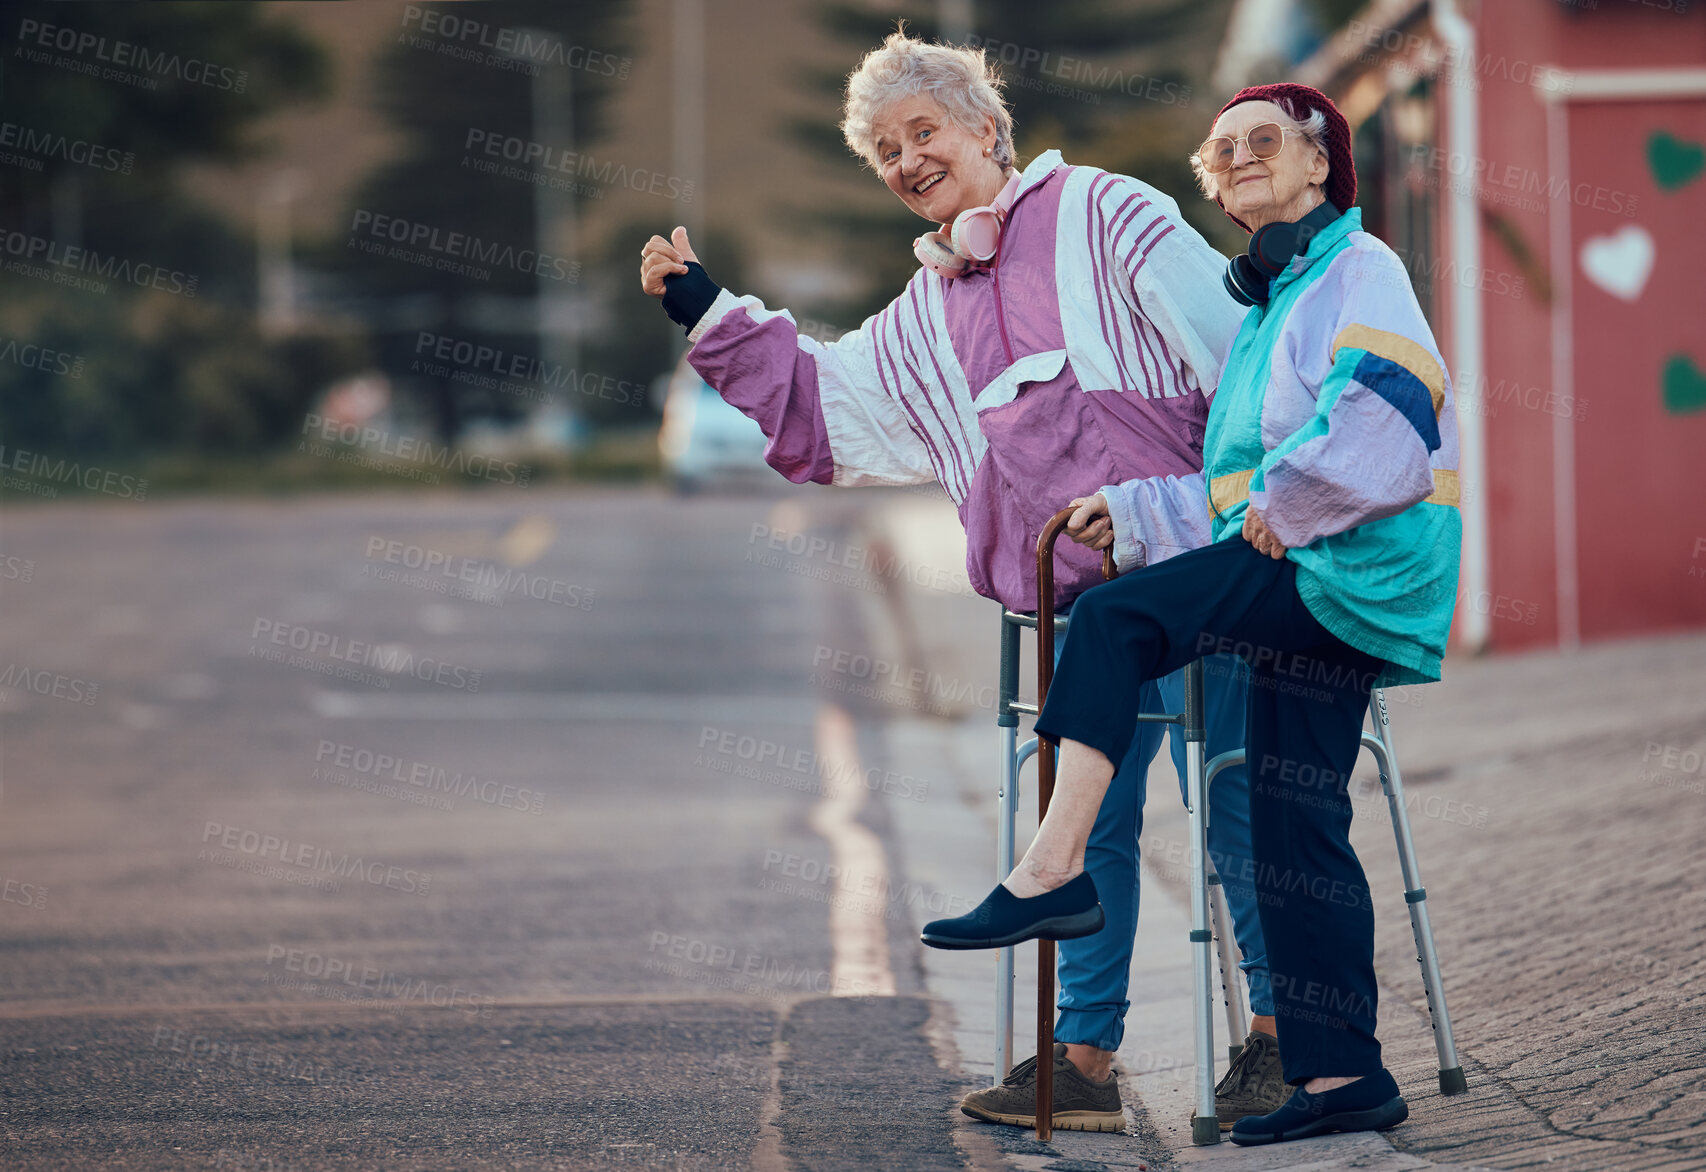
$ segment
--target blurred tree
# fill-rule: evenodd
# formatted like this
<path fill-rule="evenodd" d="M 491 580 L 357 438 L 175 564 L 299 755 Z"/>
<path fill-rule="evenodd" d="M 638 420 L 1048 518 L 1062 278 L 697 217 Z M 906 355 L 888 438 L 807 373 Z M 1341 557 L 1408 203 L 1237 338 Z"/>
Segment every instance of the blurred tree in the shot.
<path fill-rule="evenodd" d="M 179 168 L 190 162 L 238 162 L 261 152 L 252 130 L 260 119 L 291 103 L 324 96 L 329 88 L 329 62 L 324 50 L 293 25 L 263 16 L 264 5 L 242 1 L 213 5 L 186 0 L 163 0 L 145 5 L 75 6 L 36 2 L 9 3 L 4 52 L 5 145 L 34 162 L 18 163 L 0 190 L 0 215 L 11 228 L 42 232 L 65 222 L 68 199 L 83 205 L 82 226 L 91 242 L 108 228 L 130 246 L 153 242 L 154 238 L 180 236 L 194 248 L 195 231 L 175 231 L 182 214 L 160 196 L 172 193 Z M 178 259 L 186 266 L 218 251 L 216 241 Z M 97 76 L 108 68 L 140 80 L 131 83 Z M 100 212 L 129 212 L 112 225 Z M 94 163 L 74 143 L 97 148 Z M 80 190 L 68 197 L 67 184 Z"/>
<path fill-rule="evenodd" d="M 1059 0 L 1045 5 L 1026 0 L 975 0 L 972 47 L 981 47 L 1005 77 L 1004 96 L 1013 110 L 1020 165 L 1044 150 L 1058 147 L 1068 160 L 1136 176 L 1175 196 L 1184 215 L 1204 231 L 1219 233 L 1220 214 L 1199 197 L 1186 158 L 1201 139 L 1214 109 L 1198 101 L 1233 0 Z M 902 20 L 911 34 L 930 41 L 937 38 L 939 6 L 926 0 L 878 4 L 838 0 L 823 10 L 822 26 L 849 49 L 844 68 L 809 72 L 804 83 L 816 96 L 813 114 L 790 120 L 790 130 L 827 162 L 844 169 L 852 158 L 838 128 L 847 73 Z M 909 242 L 919 233 L 920 220 L 892 198 L 885 204 L 794 212 L 797 222 L 847 237 L 846 260 L 868 278 L 867 293 L 851 302 L 817 307 L 830 319 L 855 323 L 889 302 L 917 267 Z"/>
<path fill-rule="evenodd" d="M 451 441 L 474 419 L 516 420 L 536 400 L 482 384 L 492 371 L 421 361 L 416 340 L 425 332 L 547 362 L 552 355 L 540 335 L 535 303 L 541 264 L 559 286 L 552 293 L 581 320 L 593 309 L 598 283 L 583 256 L 564 256 L 548 245 L 536 259 L 535 180 L 576 186 L 563 199 L 599 198 L 628 173 L 620 160 L 599 157 L 597 148 L 613 86 L 628 74 L 621 27 L 625 0 L 497 0 L 475 6 L 451 3 L 426 4 L 373 67 L 378 103 L 405 139 L 401 154 L 362 184 L 340 236 L 319 250 L 316 263 L 334 278 L 342 300 L 370 323 L 384 370 L 425 405 L 441 440 Z M 585 393 L 578 378 L 563 386 L 520 383 L 524 390 L 550 394 L 572 412 L 595 419 L 616 400 Z M 561 107 L 540 109 L 535 97 L 554 95 L 570 112 L 565 124 Z M 391 256 L 392 245 L 425 261 Z"/>
<path fill-rule="evenodd" d="M 1307 6 L 1315 19 L 1314 31 L 1318 33 L 1322 30 L 1332 31 L 1341 28 L 1359 11 L 1367 6 L 1367 0 L 1306 0 Z"/>
<path fill-rule="evenodd" d="M 277 346 L 259 336 L 253 320 L 254 251 L 234 228 L 196 199 L 180 180 L 185 164 L 242 161 L 260 151 L 253 129 L 268 114 L 326 93 L 330 68 L 322 49 L 293 25 L 268 17 L 261 4 L 164 2 L 145 5 L 9 4 L 0 57 L 5 111 L 0 116 L 0 229 L 8 235 L 7 259 L 27 261 L 0 276 L 0 443 L 106 457 L 207 445 L 244 451 L 262 443 L 291 419 L 315 389 L 316 361 L 303 362 L 303 342 Z M 104 292 L 60 282 L 65 276 L 95 277 Z M 349 348 L 330 347 L 323 354 L 350 360 Z M 42 365 L 44 350 L 67 358 Z"/>

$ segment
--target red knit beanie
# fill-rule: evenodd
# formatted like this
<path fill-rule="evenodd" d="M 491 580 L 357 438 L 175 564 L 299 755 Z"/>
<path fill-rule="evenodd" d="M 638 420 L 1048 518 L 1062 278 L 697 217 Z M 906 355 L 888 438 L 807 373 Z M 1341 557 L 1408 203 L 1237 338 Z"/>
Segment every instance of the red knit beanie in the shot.
<path fill-rule="evenodd" d="M 1276 104 L 1292 118 L 1300 123 L 1306 120 L 1312 111 L 1318 110 L 1325 114 L 1327 122 L 1323 137 L 1329 160 L 1330 172 L 1324 187 L 1326 198 L 1343 213 L 1355 204 L 1356 180 L 1351 145 L 1351 133 L 1347 121 L 1331 99 L 1313 87 L 1298 83 L 1277 83 L 1243 88 L 1216 114 L 1215 121 L 1231 107 L 1248 101 L 1268 101 Z M 1248 233 L 1249 227 L 1228 211 L 1229 217 Z M 1225 210 L 1218 193 L 1214 201 Z"/>

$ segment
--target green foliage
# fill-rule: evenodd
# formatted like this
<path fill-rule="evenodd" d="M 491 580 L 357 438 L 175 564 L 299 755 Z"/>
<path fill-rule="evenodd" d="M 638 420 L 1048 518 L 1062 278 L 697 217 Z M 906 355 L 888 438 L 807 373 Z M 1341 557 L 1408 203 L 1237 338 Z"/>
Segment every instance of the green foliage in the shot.
<path fill-rule="evenodd" d="M 185 161 L 234 161 L 251 156 L 256 147 L 249 135 L 256 120 L 286 104 L 326 95 L 330 81 L 329 61 L 323 49 L 293 25 L 265 15 L 265 5 L 240 1 L 215 4 L 182 0 L 159 0 L 146 4 L 72 5 L 24 1 L 7 4 L 5 67 L 6 120 L 50 129 L 77 139 L 118 145 L 135 153 L 138 172 L 164 174 Z M 28 59 L 25 50 L 83 62 L 128 61 L 134 52 L 119 49 L 120 42 L 180 63 L 163 62 L 156 72 L 132 65 L 119 67 L 160 80 L 158 86 L 131 85 Z M 84 53 L 61 53 L 40 43 L 45 34 L 51 46 L 58 38 L 45 27 L 105 38 Z M 52 162 L 36 182 L 26 178 L 19 186 L 26 191 L 38 190 L 73 163 Z M 205 63 L 212 70 L 209 82 L 182 80 L 190 62 Z"/>
<path fill-rule="evenodd" d="M 0 308 L 0 346 L 17 343 L 0 354 L 0 436 L 8 446 L 84 457 L 121 458 L 157 452 L 254 453 L 294 434 L 320 387 L 361 367 L 367 356 L 359 338 L 301 333 L 281 340 L 261 336 L 248 309 L 219 301 L 152 292 L 131 298 L 91 295 L 11 301 Z M 32 354 L 33 366 L 21 362 L 27 343 L 66 357 L 63 362 Z"/>
<path fill-rule="evenodd" d="M 133 255 L 164 251 L 175 267 L 219 279 L 232 252 L 216 219 L 177 185 L 186 163 L 237 162 L 260 150 L 251 133 L 256 120 L 289 104 L 322 97 L 329 87 L 329 62 L 322 49 L 291 25 L 263 17 L 262 5 L 243 2 L 218 4 L 166 2 L 148 4 L 81 6 L 35 3 L 9 5 L 1 80 L 5 121 L 27 131 L 95 145 L 118 164 L 112 169 L 77 162 L 54 150 L 38 155 L 42 170 L 12 167 L 0 189 L 0 215 L 7 226 L 48 234 L 67 219 L 67 205 L 79 210 L 84 244 Z M 87 65 L 103 65 L 100 55 L 130 59 L 120 43 L 159 55 L 161 71 L 128 70 L 158 82 L 156 86 L 125 84 L 28 57 L 35 52 Z M 57 28 L 104 39 L 82 55 L 41 48 L 40 37 Z M 204 65 L 220 85 L 179 79 L 186 61 Z"/>
<path fill-rule="evenodd" d="M 383 52 L 373 66 L 377 103 L 405 139 L 402 154 L 366 179 L 338 237 L 323 244 L 314 259 L 373 328 L 382 367 L 406 394 L 426 406 L 441 439 L 450 441 L 476 417 L 518 418 L 524 403 L 447 378 L 413 371 L 417 331 L 426 330 L 517 353 L 544 357 L 533 310 L 521 306 L 537 292 L 538 277 L 516 266 L 492 266 L 488 280 L 405 262 L 352 248 L 356 215 L 389 216 L 446 236 L 455 232 L 522 252 L 535 246 L 534 186 L 521 179 L 483 173 L 472 164 L 490 157 L 468 146 L 471 131 L 576 153 L 597 166 L 623 164 L 623 159 L 601 156 L 599 142 L 616 79 L 602 69 L 576 69 L 560 63 L 543 64 L 572 112 L 572 127 L 557 138 L 534 125 L 533 81 L 528 73 L 421 48 L 403 35 Z M 619 19 L 625 6 L 604 0 L 559 0 L 555 3 L 498 0 L 475 7 L 459 4 L 422 4 L 423 10 L 479 20 L 490 28 L 535 29 L 570 45 L 614 56 L 625 54 Z M 600 282 L 584 257 L 559 257 L 570 267 L 580 262 L 579 281 L 564 282 L 571 297 Z M 493 326 L 489 305 L 513 298 L 512 320 Z M 553 173 L 569 182 L 582 182 L 573 159 L 569 171 Z M 597 401 L 570 401 L 571 409 L 598 412 Z"/>
<path fill-rule="evenodd" d="M 0 441 L 11 447 L 106 457 L 176 449 L 254 450 L 285 426 L 327 373 L 339 373 L 356 357 L 349 345 L 276 344 L 258 337 L 253 320 L 254 248 L 181 185 L 182 168 L 189 163 L 239 161 L 256 152 L 252 129 L 261 116 L 326 93 L 330 68 L 322 50 L 293 26 L 269 17 L 263 5 L 169 3 L 87 6 L 29 3 L 8 5 L 0 80 L 5 121 L 37 138 L 98 148 L 101 165 L 76 160 L 66 146 L 17 152 L 41 167 L 10 165 L 0 189 L 0 226 L 63 249 L 76 247 L 130 266 L 156 266 L 173 274 L 178 292 L 161 292 L 121 279 L 103 281 L 105 292 L 69 287 L 26 274 L 5 273 L 0 306 L 0 335 L 13 346 L 0 361 Z M 67 66 L 121 59 L 143 84 L 100 78 Z M 66 52 L 40 45 L 42 34 L 56 44 L 66 29 L 91 40 Z M 181 77 L 189 61 L 208 70 L 212 85 Z M 44 367 L 34 346 L 73 357 Z M 76 266 L 41 264 L 50 273 L 76 272 Z"/>
<path fill-rule="evenodd" d="M 1327 30 L 1337 30 L 1343 26 L 1362 9 L 1368 6 L 1368 0 L 1305 0 L 1306 6 L 1314 15 L 1319 28 Z"/>

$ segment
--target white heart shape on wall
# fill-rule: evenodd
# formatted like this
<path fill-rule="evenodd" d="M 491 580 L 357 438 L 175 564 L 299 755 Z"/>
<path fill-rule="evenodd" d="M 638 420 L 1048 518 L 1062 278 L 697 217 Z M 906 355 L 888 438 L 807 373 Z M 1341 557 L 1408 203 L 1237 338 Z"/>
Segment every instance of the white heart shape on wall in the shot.
<path fill-rule="evenodd" d="M 1639 298 L 1651 273 L 1655 257 L 1655 243 L 1650 233 L 1637 225 L 1627 225 L 1611 235 L 1587 238 L 1581 247 L 1580 264 L 1587 278 L 1603 290 L 1621 299 L 1632 302 Z"/>

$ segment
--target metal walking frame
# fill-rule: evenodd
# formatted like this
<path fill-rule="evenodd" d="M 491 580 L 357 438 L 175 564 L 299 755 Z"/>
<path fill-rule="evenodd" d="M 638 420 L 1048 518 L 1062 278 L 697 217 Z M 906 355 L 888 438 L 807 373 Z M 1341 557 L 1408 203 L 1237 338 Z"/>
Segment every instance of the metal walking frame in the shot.
<path fill-rule="evenodd" d="M 1223 891 L 1208 854 L 1209 787 L 1221 770 L 1245 762 L 1244 750 L 1227 752 L 1207 761 L 1202 660 L 1186 665 L 1184 713 L 1138 715 L 1139 722 L 1181 725 L 1186 743 L 1186 796 L 1189 815 L 1190 901 L 1195 1050 L 1193 1144 L 1218 1144 L 1221 1134 L 1215 1108 L 1214 1023 L 1212 972 L 1217 938 L 1231 1055 L 1236 1056 L 1246 1034 L 1243 997 L 1239 985 Z M 1003 607 L 997 724 L 1003 737 L 997 827 L 997 882 L 1005 879 L 1014 867 L 1019 773 L 1028 759 L 1038 758 L 1038 820 L 1045 816 L 1053 789 L 1056 745 L 1041 737 L 1018 743 L 1019 717 L 1038 715 L 1053 677 L 1055 636 L 1067 629 L 1068 619 L 1054 614 L 1054 546 L 1074 509 L 1058 512 L 1044 527 L 1037 542 L 1038 612 L 1026 615 Z M 1393 744 L 1384 691 L 1376 687 L 1370 699 L 1375 730 L 1363 732 L 1362 743 L 1374 756 L 1392 820 L 1407 903 L 1439 1059 L 1439 1088 L 1446 1095 L 1464 1092 L 1466 1085 L 1453 1034 Z M 1041 1142 L 1052 1137 L 1055 942 L 1038 940 L 1036 1134 Z M 1003 948 L 997 956 L 995 1082 L 999 1085 L 1013 1065 L 1014 948 Z M 1020 629 L 1037 630 L 1037 702 L 1021 702 L 1018 691 Z M 1104 552 L 1104 578 L 1115 577 L 1111 550 Z"/>

